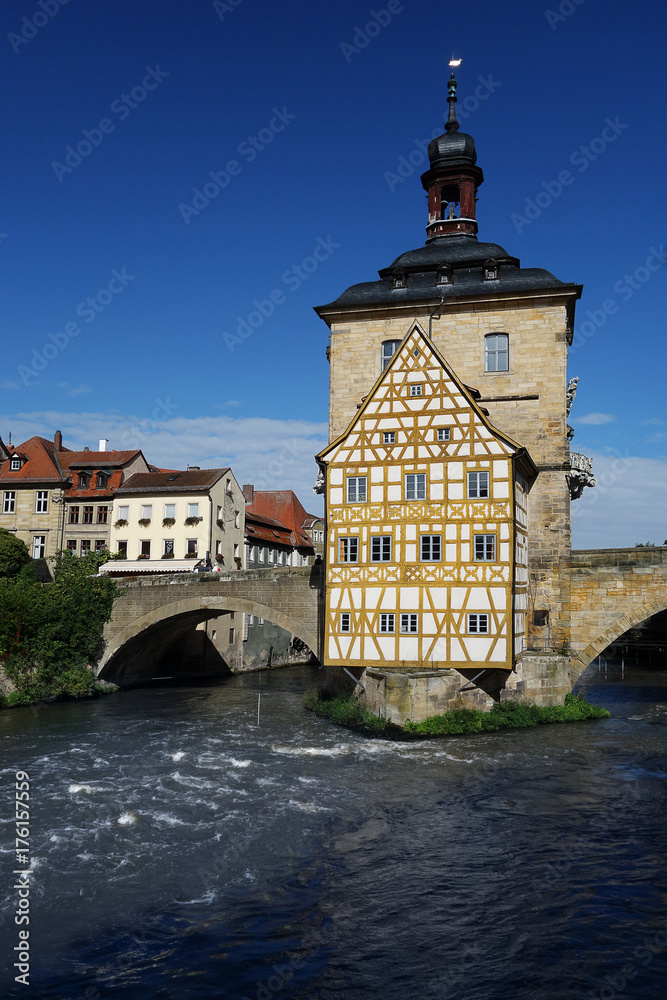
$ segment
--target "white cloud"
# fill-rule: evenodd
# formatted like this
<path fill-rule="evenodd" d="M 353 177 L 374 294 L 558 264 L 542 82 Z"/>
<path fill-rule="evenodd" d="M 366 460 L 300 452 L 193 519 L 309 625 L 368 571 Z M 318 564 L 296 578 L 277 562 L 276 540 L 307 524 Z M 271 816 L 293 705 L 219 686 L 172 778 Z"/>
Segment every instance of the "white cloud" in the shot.
<path fill-rule="evenodd" d="M 56 429 L 62 430 L 64 446 L 74 449 L 86 447 L 96 448 L 99 439 L 108 438 L 112 449 L 141 449 L 149 463 L 163 468 L 185 469 L 189 464 L 209 468 L 230 466 L 240 484 L 251 483 L 258 489 L 293 489 L 305 507 L 313 513 L 322 513 L 322 498 L 311 491 L 318 471 L 313 457 L 327 442 L 327 424 L 306 421 L 253 418 L 234 418 L 226 415 L 189 418 L 177 416 L 178 408 L 168 400 L 154 400 L 147 408 L 151 415 L 143 418 L 115 411 L 81 413 L 50 411 L 0 415 L 0 433 L 11 430 L 14 442 L 19 443 L 36 434 L 51 439 Z"/>
<path fill-rule="evenodd" d="M 577 417 L 572 420 L 573 423 L 588 425 L 602 425 L 612 422 L 616 419 L 614 415 L 597 412 L 593 412 L 582 416 Z"/>
<path fill-rule="evenodd" d="M 667 511 L 663 499 L 667 493 L 667 461 L 640 457 L 597 454 L 593 456 L 593 469 L 598 485 L 593 489 L 586 488 L 582 497 L 572 504 L 573 548 L 599 548 L 632 547 L 637 543 L 651 541 L 660 545 L 667 537 Z"/>
<path fill-rule="evenodd" d="M 56 382 L 57 387 L 61 389 L 69 396 L 73 396 L 92 393 L 93 389 L 88 385 L 81 383 L 79 385 L 75 386 L 68 382 Z"/>
<path fill-rule="evenodd" d="M 642 421 L 642 425 L 651 426 L 662 426 L 664 422 L 662 419 L 656 417 Z"/>

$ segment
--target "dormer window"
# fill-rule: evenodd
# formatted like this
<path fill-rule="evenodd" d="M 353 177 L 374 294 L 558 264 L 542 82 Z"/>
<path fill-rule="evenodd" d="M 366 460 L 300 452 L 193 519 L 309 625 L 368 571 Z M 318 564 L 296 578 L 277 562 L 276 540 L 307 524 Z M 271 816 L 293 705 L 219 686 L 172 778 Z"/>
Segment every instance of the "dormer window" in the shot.
<path fill-rule="evenodd" d="M 10 471 L 19 471 L 22 466 L 22 462 L 20 457 L 12 457 L 10 463 Z"/>
<path fill-rule="evenodd" d="M 106 489 L 109 481 L 109 477 L 108 473 L 101 472 L 97 472 L 96 479 L 96 489 Z"/>
<path fill-rule="evenodd" d="M 499 267 L 498 262 L 492 258 L 485 262 L 484 267 L 484 280 L 497 280 L 498 278 Z"/>
<path fill-rule="evenodd" d="M 437 270 L 436 285 L 444 285 L 452 283 L 452 268 L 448 265 L 443 265 Z"/>
<path fill-rule="evenodd" d="M 393 280 L 393 289 L 401 289 L 406 287 L 407 283 L 405 272 L 399 271 L 394 273 Z"/>
<path fill-rule="evenodd" d="M 90 484 L 91 477 L 90 473 L 80 472 L 78 474 L 77 489 L 87 489 Z"/>

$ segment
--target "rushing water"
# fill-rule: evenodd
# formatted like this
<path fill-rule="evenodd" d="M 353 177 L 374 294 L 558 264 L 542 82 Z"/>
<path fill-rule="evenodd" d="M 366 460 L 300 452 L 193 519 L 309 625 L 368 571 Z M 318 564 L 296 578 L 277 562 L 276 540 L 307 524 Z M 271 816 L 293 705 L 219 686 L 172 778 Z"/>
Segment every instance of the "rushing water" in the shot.
<path fill-rule="evenodd" d="M 332 726 L 301 709 L 302 694 L 315 681 L 313 668 L 298 667 L 261 674 L 261 721 L 257 726 L 257 675 L 231 678 L 211 687 L 167 687 L 128 691 L 90 702 L 8 711 L 0 715 L 3 797 L 2 971 L 6 996 L 85 1000 L 108 998 L 258 998 L 425 1000 L 559 1000 L 563 998 L 664 997 L 667 945 L 664 856 L 667 696 L 664 674 L 634 671 L 589 690 L 590 698 L 611 708 L 612 720 L 418 743 L 371 739 Z M 13 983 L 12 948 L 16 944 L 12 801 L 14 772 L 29 771 L 31 783 L 33 873 L 30 900 L 31 986 Z"/>

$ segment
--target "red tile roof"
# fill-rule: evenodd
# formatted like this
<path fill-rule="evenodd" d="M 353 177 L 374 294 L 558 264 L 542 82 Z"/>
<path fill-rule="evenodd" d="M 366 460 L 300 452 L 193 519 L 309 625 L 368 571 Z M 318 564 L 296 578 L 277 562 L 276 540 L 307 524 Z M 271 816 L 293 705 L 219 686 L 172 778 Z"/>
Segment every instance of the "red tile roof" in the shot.
<path fill-rule="evenodd" d="M 229 467 L 225 468 L 166 472 L 136 473 L 129 478 L 118 492 L 119 496 L 140 493 L 150 493 L 195 492 L 208 490 L 224 475 L 230 471 Z"/>
<path fill-rule="evenodd" d="M 252 505 L 246 505 L 246 520 L 257 515 L 266 518 L 270 518 L 285 526 L 289 530 L 291 543 L 294 547 L 306 547 L 312 550 L 312 541 L 303 528 L 304 523 L 309 515 L 292 490 L 288 490 L 282 491 L 254 491 Z"/>
<path fill-rule="evenodd" d="M 32 483 L 48 483 L 61 484 L 65 478 L 59 467 L 54 443 L 38 436 L 34 436 L 16 448 L 8 445 L 7 449 L 12 457 L 20 456 L 26 459 L 20 470 L 14 471 L 10 470 L 11 458 L 5 460 L 0 466 L 0 480 L 6 487 L 14 483 L 18 485 L 26 485 Z"/>
<path fill-rule="evenodd" d="M 274 519 L 254 514 L 246 508 L 245 531 L 246 537 L 249 542 L 265 541 L 275 544 L 284 544 L 292 549 L 293 545 L 289 528 Z"/>

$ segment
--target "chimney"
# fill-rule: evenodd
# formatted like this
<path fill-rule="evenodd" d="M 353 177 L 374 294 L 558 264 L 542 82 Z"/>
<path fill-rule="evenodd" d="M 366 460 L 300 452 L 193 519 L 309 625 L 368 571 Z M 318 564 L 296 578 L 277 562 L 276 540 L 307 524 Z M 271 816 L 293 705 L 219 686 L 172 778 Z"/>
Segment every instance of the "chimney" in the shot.
<path fill-rule="evenodd" d="M 200 467 L 195 465 L 189 465 L 186 467 L 188 472 L 189 471 L 200 471 Z"/>
<path fill-rule="evenodd" d="M 56 430 L 54 437 L 54 445 L 56 451 L 62 451 L 62 433 L 60 430 Z"/>
<path fill-rule="evenodd" d="M 90 450 L 88 446 L 84 446 L 83 451 L 85 452 L 89 452 Z"/>
<path fill-rule="evenodd" d="M 242 490 L 245 500 L 248 505 L 252 505 L 254 501 L 254 485 L 250 484 L 244 484 Z"/>
<path fill-rule="evenodd" d="M 105 438 L 106 439 L 99 439 L 99 443 L 98 450 L 100 452 L 105 452 L 108 450 L 109 440 Z"/>

